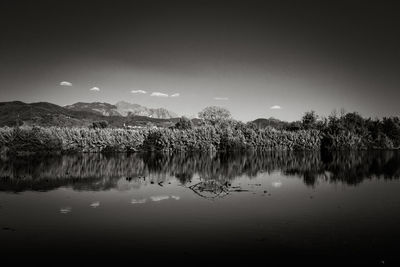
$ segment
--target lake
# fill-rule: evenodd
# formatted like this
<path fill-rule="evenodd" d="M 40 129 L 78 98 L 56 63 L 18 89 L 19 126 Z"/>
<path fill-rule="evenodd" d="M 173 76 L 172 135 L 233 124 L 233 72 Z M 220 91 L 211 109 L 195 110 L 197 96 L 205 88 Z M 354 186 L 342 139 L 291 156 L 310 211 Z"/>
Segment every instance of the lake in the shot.
<path fill-rule="evenodd" d="M 0 161 L 0 254 L 2 260 L 16 262 L 60 263 L 83 258 L 91 262 L 113 261 L 134 263 L 144 259 L 147 263 L 162 262 L 188 263 L 237 262 L 248 263 L 258 261 L 266 263 L 306 262 L 311 264 L 328 263 L 367 263 L 388 264 L 399 261 L 400 221 L 400 153 L 395 151 L 331 152 L 260 152 L 248 151 L 231 153 L 140 154 L 82 154 L 12 158 L 3 157 Z"/>

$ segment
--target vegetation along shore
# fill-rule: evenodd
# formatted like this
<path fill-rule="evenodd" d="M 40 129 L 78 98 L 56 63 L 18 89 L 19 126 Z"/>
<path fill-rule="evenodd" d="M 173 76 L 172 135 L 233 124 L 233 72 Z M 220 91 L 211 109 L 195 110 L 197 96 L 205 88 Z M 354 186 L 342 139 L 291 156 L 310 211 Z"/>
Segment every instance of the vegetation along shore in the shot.
<path fill-rule="evenodd" d="M 258 120 L 246 123 L 234 120 L 227 109 L 217 107 L 208 107 L 199 113 L 199 117 L 196 121 L 181 117 L 174 125 L 166 127 L 157 127 L 150 125 L 143 127 L 128 127 L 120 128 L 112 127 L 105 121 L 95 121 L 88 127 L 72 127 L 21 125 L 10 127 L 6 126 L 0 128 L 0 145 L 2 154 L 49 153 L 94 152 L 177 151 L 224 151 L 245 149 L 268 150 L 355 150 L 378 149 L 398 149 L 400 145 L 400 119 L 396 117 L 377 119 L 366 119 L 355 113 L 332 114 L 327 118 L 321 118 L 312 111 L 306 112 L 300 121 L 290 123 L 271 119 Z"/>

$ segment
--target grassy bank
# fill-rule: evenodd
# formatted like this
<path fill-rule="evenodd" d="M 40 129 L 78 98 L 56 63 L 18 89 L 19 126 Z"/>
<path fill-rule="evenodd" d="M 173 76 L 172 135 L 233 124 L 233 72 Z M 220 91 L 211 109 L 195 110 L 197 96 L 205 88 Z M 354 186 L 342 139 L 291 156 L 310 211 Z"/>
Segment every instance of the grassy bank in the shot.
<path fill-rule="evenodd" d="M 102 128 L 46 127 L 6 127 L 0 128 L 0 154 L 10 153 L 15 154 L 25 154 L 41 152 L 50 153 L 59 153 L 82 152 L 86 153 L 113 152 L 162 151 L 228 151 L 244 149 L 267 150 L 344 150 L 389 149 L 399 148 L 400 142 L 396 129 L 397 120 L 388 120 L 382 122 L 382 127 L 373 127 L 352 123 L 342 125 L 332 120 L 322 125 L 293 130 L 277 129 L 271 127 L 259 128 L 250 123 L 246 124 L 231 120 L 227 120 L 217 124 L 204 124 L 200 126 L 184 125 L 189 121 L 182 121 L 169 128 L 146 128 L 138 129 Z M 389 127 L 384 125 L 392 123 L 395 127 Z M 368 123 L 376 125 L 378 121 Z"/>
<path fill-rule="evenodd" d="M 349 150 L 400 149 L 400 117 L 384 117 L 380 119 L 364 118 L 356 112 L 348 113 L 342 110 L 339 116 L 335 111 L 327 118 L 319 116 L 313 111 L 306 112 L 300 121 L 286 122 L 275 119 L 260 119 L 246 123 L 233 119 L 227 109 L 215 106 L 206 108 L 198 114 L 199 119 L 191 120 L 183 117 L 176 120 L 174 124 L 155 127 L 150 124 L 141 128 L 136 125 L 127 125 L 122 128 L 117 128 L 105 120 L 94 121 L 87 127 L 30 126 L 24 122 L 24 126 L 8 127 L 0 128 L 0 154 L 10 153 L 25 154 L 40 152 L 58 153 L 81 152 L 121 152 L 154 151 L 228 151 L 246 149 L 265 150 L 269 151 L 276 150 L 288 151 L 295 150 Z"/>
<path fill-rule="evenodd" d="M 113 152 L 158 151 L 221 151 L 243 149 L 276 150 L 319 150 L 321 142 L 319 131 L 315 130 L 303 130 L 294 132 L 277 130 L 269 128 L 264 129 L 240 128 L 235 127 L 221 128 L 208 125 L 189 129 L 156 128 L 135 130 L 107 128 L 103 129 L 48 127 L 38 127 L 0 128 L 0 143 L 1 151 L 13 153 L 58 152 L 64 153 L 73 152 Z"/>

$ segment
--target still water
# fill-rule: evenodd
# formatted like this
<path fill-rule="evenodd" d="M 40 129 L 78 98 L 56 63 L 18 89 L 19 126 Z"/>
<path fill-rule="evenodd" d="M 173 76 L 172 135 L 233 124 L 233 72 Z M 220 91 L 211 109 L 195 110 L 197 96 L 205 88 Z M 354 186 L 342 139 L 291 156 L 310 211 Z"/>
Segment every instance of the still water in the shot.
<path fill-rule="evenodd" d="M 266 152 L 248 152 L 221 154 L 216 153 L 103 155 L 99 154 L 86 154 L 55 156 L 37 156 L 30 158 L 1 158 L 0 164 L 0 255 L 2 260 L 36 262 L 75 260 L 79 257 L 93 262 L 112 261 L 134 262 L 144 259 L 147 263 L 169 261 L 192 263 L 204 261 L 281 263 L 289 261 L 315 263 L 347 262 L 387 264 L 399 261 L 400 243 L 400 153 L 395 151 L 324 153 Z"/>

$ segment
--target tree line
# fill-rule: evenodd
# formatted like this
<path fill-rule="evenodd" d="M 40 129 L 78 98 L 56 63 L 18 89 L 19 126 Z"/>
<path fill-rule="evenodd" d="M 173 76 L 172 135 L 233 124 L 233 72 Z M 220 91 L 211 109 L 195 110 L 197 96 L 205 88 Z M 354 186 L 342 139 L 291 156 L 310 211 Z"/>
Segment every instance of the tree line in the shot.
<path fill-rule="evenodd" d="M 319 117 L 314 111 L 306 112 L 300 121 L 291 123 L 276 121 L 274 126 L 261 127 L 253 122 L 244 123 L 233 119 L 228 109 L 213 106 L 205 109 L 199 113 L 199 119 L 194 121 L 182 117 L 175 125 L 168 127 L 146 127 L 138 129 L 107 128 L 106 124 L 98 122 L 87 128 L 61 127 L 6 127 L 0 128 L 0 154 L 9 153 L 63 152 L 126 152 L 149 151 L 226 151 L 250 149 L 267 150 L 354 150 L 379 149 L 396 149 L 400 147 L 400 122 L 398 117 L 378 119 L 365 119 L 357 113 L 348 113 L 342 112 L 339 116 L 334 113 L 327 118 Z"/>
<path fill-rule="evenodd" d="M 319 132 L 321 140 L 321 148 L 326 149 L 387 149 L 400 148 L 400 117 L 384 117 L 381 119 L 363 118 L 358 112 L 347 112 L 342 109 L 339 115 L 335 110 L 327 117 L 318 116 L 315 111 L 311 111 L 305 112 L 300 121 L 288 122 L 282 121 L 275 119 L 266 119 L 263 125 L 257 124 L 257 120 L 244 124 L 233 119 L 230 113 L 227 109 L 219 107 L 208 107 L 199 113 L 199 117 L 206 124 L 224 128 L 225 127 L 237 128 L 238 126 L 249 129 L 270 128 L 281 131 L 296 132 L 314 130 Z M 181 129 L 189 129 L 194 126 L 187 118 L 182 118 L 174 127 Z"/>

